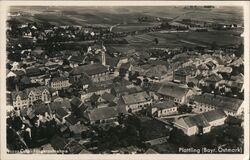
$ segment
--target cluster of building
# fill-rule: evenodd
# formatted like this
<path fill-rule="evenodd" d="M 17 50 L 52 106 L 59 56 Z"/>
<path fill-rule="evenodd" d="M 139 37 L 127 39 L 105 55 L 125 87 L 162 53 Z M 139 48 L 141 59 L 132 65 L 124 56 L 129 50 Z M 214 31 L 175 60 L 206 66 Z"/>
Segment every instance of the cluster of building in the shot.
<path fill-rule="evenodd" d="M 107 48 L 102 44 L 89 46 L 86 52 L 75 51 L 67 50 L 59 51 L 49 55 L 44 52 L 41 48 L 17 50 L 21 53 L 21 62 L 17 62 L 8 60 L 7 83 L 11 84 L 9 88 L 8 100 L 10 112 L 16 112 L 9 116 L 19 116 L 26 125 L 24 130 L 33 127 L 38 127 L 54 119 L 62 134 L 66 135 L 64 138 L 60 137 L 54 137 L 51 143 L 51 147 L 55 150 L 71 146 L 74 147 L 79 146 L 80 150 L 73 149 L 72 153 L 89 153 L 84 146 L 90 142 L 89 137 L 82 139 L 82 133 L 91 132 L 91 126 L 115 125 L 119 125 L 118 118 L 121 115 L 134 115 L 141 114 L 145 111 L 147 117 L 156 120 L 161 126 L 163 122 L 158 120 L 171 116 L 180 116 L 178 109 L 183 106 L 192 107 L 192 115 L 187 115 L 183 117 L 175 119 L 172 126 L 168 126 L 170 122 L 163 124 L 171 128 L 176 127 L 180 129 L 189 136 L 199 134 L 209 133 L 212 127 L 223 125 L 228 115 L 240 117 L 243 113 L 244 109 L 243 99 L 239 99 L 238 95 L 227 96 L 226 93 L 231 93 L 235 89 L 240 93 L 244 93 L 243 80 L 243 73 L 234 73 L 234 70 L 243 65 L 243 60 L 230 53 L 226 53 L 222 50 L 212 51 L 207 50 L 205 55 L 195 51 L 186 53 L 176 54 L 172 59 L 167 62 L 159 58 L 151 58 L 152 53 L 131 49 L 107 46 Z M 168 136 L 161 135 L 161 136 L 151 137 L 145 141 L 152 145 L 166 143 Z M 74 141 L 65 141 L 65 137 L 71 138 L 68 133 L 70 131 L 73 135 Z M 211 88 L 205 94 L 204 87 Z M 168 49 L 168 52 L 175 53 L 175 50 Z M 32 126 L 31 122 L 35 122 L 36 126 Z M 137 84 L 138 79 L 142 82 Z M 218 89 L 220 93 L 216 92 Z"/>

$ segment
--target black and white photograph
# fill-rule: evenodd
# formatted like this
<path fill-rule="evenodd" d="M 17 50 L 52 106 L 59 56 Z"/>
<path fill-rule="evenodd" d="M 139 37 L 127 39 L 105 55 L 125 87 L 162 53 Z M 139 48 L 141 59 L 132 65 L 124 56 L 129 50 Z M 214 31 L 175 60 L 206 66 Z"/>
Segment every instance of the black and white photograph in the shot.
<path fill-rule="evenodd" d="M 117 5 L 64 5 L 58 2 L 58 6 L 54 4 L 42 5 L 15 5 L 14 3 L 7 7 L 4 32 L 5 54 L 1 55 L 2 68 L 1 81 L 5 86 L 5 90 L 1 92 L 1 115 L 5 138 L 5 147 L 4 152 L 7 156 L 16 155 L 82 155 L 86 154 L 99 155 L 115 155 L 168 154 L 217 155 L 226 154 L 249 155 L 248 140 L 249 113 L 249 81 L 245 76 L 249 77 L 247 52 L 249 48 L 246 42 L 249 24 L 244 20 L 250 16 L 244 5 L 200 4 L 166 5 Z"/>

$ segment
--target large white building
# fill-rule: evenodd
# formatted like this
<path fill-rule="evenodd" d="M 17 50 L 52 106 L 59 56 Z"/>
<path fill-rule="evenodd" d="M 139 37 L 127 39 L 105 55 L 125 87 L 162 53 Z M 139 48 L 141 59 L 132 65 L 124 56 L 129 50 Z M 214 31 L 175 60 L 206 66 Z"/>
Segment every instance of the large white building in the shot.
<path fill-rule="evenodd" d="M 51 81 L 51 88 L 55 89 L 56 90 L 61 90 L 61 89 L 69 87 L 71 84 L 69 83 L 69 79 L 62 77 L 55 77 L 57 78 L 53 78 Z"/>
<path fill-rule="evenodd" d="M 156 92 L 161 95 L 164 99 L 174 101 L 175 103 L 182 104 L 186 103 L 193 94 L 194 96 L 194 92 L 188 88 L 184 88 L 172 83 L 169 83 L 162 85 L 158 91 Z"/>
<path fill-rule="evenodd" d="M 214 111 L 209 111 L 204 113 L 189 117 L 181 118 L 177 120 L 174 122 L 174 126 L 182 130 L 186 135 L 190 136 L 198 134 L 202 134 L 210 132 L 212 127 L 223 125 L 227 117 L 227 116 L 224 111 L 220 110 L 212 110 Z"/>
<path fill-rule="evenodd" d="M 243 105 L 243 100 L 235 98 L 228 97 L 217 95 L 212 94 L 208 93 L 204 93 L 206 94 L 194 96 L 193 98 L 194 104 L 193 111 L 197 113 L 201 113 L 217 109 L 222 109 L 228 115 L 229 115 L 233 116 L 242 114 L 244 110 Z"/>
<path fill-rule="evenodd" d="M 145 92 L 141 92 L 127 95 L 122 96 L 122 98 L 125 104 L 126 108 L 127 111 L 132 110 L 130 111 L 135 112 L 140 111 L 140 110 L 149 106 L 152 104 L 152 100 L 150 96 L 144 91 Z"/>

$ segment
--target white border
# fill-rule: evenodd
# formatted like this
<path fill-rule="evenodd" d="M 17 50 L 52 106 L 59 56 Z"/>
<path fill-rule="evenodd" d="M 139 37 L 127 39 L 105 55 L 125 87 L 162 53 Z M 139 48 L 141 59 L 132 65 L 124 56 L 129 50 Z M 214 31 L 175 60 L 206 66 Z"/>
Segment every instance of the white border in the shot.
<path fill-rule="evenodd" d="M 0 100 L 1 104 L 0 108 L 1 114 L 1 140 L 0 138 L 1 146 L 1 159 L 26 159 L 26 160 L 30 158 L 39 160 L 44 159 L 93 159 L 99 160 L 118 159 L 124 160 L 131 159 L 143 159 L 147 160 L 162 159 L 190 159 L 194 160 L 207 159 L 215 159 L 213 160 L 222 159 L 228 160 L 230 159 L 234 160 L 238 159 L 242 160 L 245 159 L 249 159 L 249 81 L 249 43 L 250 45 L 249 36 L 249 13 L 250 1 L 0 1 L 0 58 L 0 74 L 1 80 L 0 89 L 1 93 Z M 240 6 L 244 7 L 244 23 L 245 35 L 244 39 L 245 45 L 244 63 L 245 71 L 244 78 L 245 94 L 244 107 L 245 111 L 244 130 L 244 154 L 224 154 L 202 155 L 191 154 L 187 155 L 183 154 L 170 154 L 148 155 L 95 155 L 91 154 L 71 155 L 55 155 L 35 154 L 31 155 L 17 154 L 7 154 L 6 151 L 6 105 L 5 107 L 6 101 L 6 81 L 5 76 L 6 68 L 5 70 L 6 54 L 6 38 L 5 31 L 7 10 L 9 6 L 183 6 L 185 5 L 210 5 L 233 6 Z"/>

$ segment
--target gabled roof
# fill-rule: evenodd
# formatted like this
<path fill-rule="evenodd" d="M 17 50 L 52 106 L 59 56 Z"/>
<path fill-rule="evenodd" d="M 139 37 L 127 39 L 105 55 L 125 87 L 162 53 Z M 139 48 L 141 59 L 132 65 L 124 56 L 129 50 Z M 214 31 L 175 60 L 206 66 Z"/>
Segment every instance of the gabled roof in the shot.
<path fill-rule="evenodd" d="M 217 82 L 223 79 L 222 78 L 222 77 L 216 74 L 213 74 L 211 75 L 204 80 L 206 81 L 213 82 Z"/>
<path fill-rule="evenodd" d="M 104 95 L 103 93 L 101 97 L 105 100 L 109 102 L 113 102 L 116 97 L 112 94 L 105 92 Z"/>
<path fill-rule="evenodd" d="M 73 62 L 82 63 L 84 61 L 85 57 L 81 55 L 74 55 L 70 57 L 69 61 Z"/>
<path fill-rule="evenodd" d="M 26 73 L 22 70 L 18 70 L 14 71 L 11 72 L 15 73 L 17 76 L 21 76 L 25 74 Z"/>
<path fill-rule="evenodd" d="M 208 66 L 203 63 L 199 65 L 198 68 L 200 70 L 208 70 L 209 69 Z"/>
<path fill-rule="evenodd" d="M 166 83 L 168 84 L 163 84 L 161 88 L 159 89 L 157 93 L 165 96 L 168 96 L 176 98 L 181 98 L 186 95 L 189 90 L 188 88 L 183 88 L 175 84 L 171 83 Z"/>
<path fill-rule="evenodd" d="M 94 108 L 93 110 L 89 110 L 87 114 L 88 117 L 87 118 L 91 121 L 103 120 L 111 118 L 118 116 L 118 112 L 116 107 L 105 107 L 103 108 Z"/>
<path fill-rule="evenodd" d="M 100 64 L 91 64 L 87 65 L 84 65 L 73 68 L 73 70 L 71 72 L 72 75 L 79 75 L 84 73 L 88 75 L 89 76 L 95 75 L 98 74 L 104 73 L 108 71 L 106 67 Z"/>
<path fill-rule="evenodd" d="M 188 126 L 190 127 L 197 126 L 208 127 L 209 125 L 208 121 L 207 120 L 202 114 L 199 114 L 194 116 L 188 117 L 183 118 L 183 119 Z"/>
<path fill-rule="evenodd" d="M 82 105 L 82 103 L 81 99 L 77 97 L 73 97 L 70 103 L 72 105 L 78 107 L 81 103 Z"/>
<path fill-rule="evenodd" d="M 37 87 L 27 88 L 25 91 L 28 96 L 30 92 L 32 92 L 36 95 L 40 95 L 43 91 L 47 90 L 49 92 L 50 91 L 48 87 L 46 86 L 39 86 Z"/>
<path fill-rule="evenodd" d="M 45 73 L 38 68 L 28 68 L 30 69 L 26 69 L 26 75 L 30 77 L 31 76 L 38 76 L 43 74 Z"/>
<path fill-rule="evenodd" d="M 150 96 L 144 91 L 145 92 L 133 93 L 135 94 L 126 95 L 122 96 L 122 98 L 125 104 L 130 105 L 128 104 L 132 104 L 144 102 L 151 100 Z"/>
<path fill-rule="evenodd" d="M 58 82 L 67 81 L 68 79 L 64 77 L 56 77 L 52 79 L 51 82 L 55 82 L 53 83 Z"/>
<path fill-rule="evenodd" d="M 55 110 L 57 118 L 61 119 L 60 120 L 67 115 L 68 115 L 68 112 L 63 108 L 58 108 L 57 110 L 56 108 L 56 112 Z"/>
<path fill-rule="evenodd" d="M 176 107 L 178 106 L 173 102 L 175 101 L 166 100 L 168 101 L 159 102 L 152 106 L 160 109 L 164 109 Z"/>
<path fill-rule="evenodd" d="M 47 104 L 41 103 L 43 104 L 35 104 L 32 106 L 32 110 L 33 109 L 35 114 L 38 115 L 38 114 L 43 115 L 47 112 L 47 113 L 51 113 L 51 110 Z"/>
<path fill-rule="evenodd" d="M 16 97 L 19 96 L 20 96 L 22 100 L 27 99 L 28 98 L 27 94 L 23 91 L 13 91 L 11 94 L 12 100 L 15 101 L 16 101 Z"/>
<path fill-rule="evenodd" d="M 71 107 L 69 100 L 62 100 L 64 101 L 56 102 L 52 102 L 51 101 L 50 106 L 52 110 L 56 110 L 57 108 L 61 108 L 70 109 Z"/>
<path fill-rule="evenodd" d="M 239 107 L 240 107 L 243 102 L 243 100 L 235 98 L 227 97 L 218 95 L 214 96 L 215 95 L 208 93 L 206 93 L 202 95 L 197 95 L 193 97 L 193 100 L 199 103 L 201 103 L 210 105 L 214 106 L 219 109 L 227 110 L 232 111 L 237 111 Z"/>
<path fill-rule="evenodd" d="M 71 114 L 64 119 L 72 125 L 75 125 L 78 121 L 79 123 L 79 121 L 75 115 Z"/>
<path fill-rule="evenodd" d="M 203 115 L 206 119 L 209 123 L 210 122 L 220 119 L 228 117 L 227 116 L 223 110 L 216 109 L 218 110 L 207 111 L 209 112 L 204 112 Z"/>

